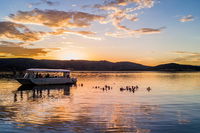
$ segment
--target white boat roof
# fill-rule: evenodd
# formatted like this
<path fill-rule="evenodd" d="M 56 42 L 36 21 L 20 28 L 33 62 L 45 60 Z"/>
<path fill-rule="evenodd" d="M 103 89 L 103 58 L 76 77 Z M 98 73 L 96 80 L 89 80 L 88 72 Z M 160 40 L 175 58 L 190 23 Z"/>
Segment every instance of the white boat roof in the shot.
<path fill-rule="evenodd" d="M 29 68 L 31 69 L 27 69 L 27 71 L 41 72 L 70 72 L 70 70 L 62 69 L 45 69 L 33 68 Z"/>

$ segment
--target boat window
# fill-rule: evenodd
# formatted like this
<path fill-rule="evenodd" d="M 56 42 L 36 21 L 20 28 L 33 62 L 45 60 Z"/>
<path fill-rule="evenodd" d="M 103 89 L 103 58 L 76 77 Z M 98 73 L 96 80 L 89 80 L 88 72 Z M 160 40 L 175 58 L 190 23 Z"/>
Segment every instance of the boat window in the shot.
<path fill-rule="evenodd" d="M 29 77 L 29 73 L 25 73 L 24 78 L 28 78 Z"/>
<path fill-rule="evenodd" d="M 25 73 L 24 78 L 34 78 L 35 77 L 33 73 Z"/>
<path fill-rule="evenodd" d="M 69 77 L 69 73 L 66 75 L 64 74 L 66 73 L 60 72 L 47 72 L 49 73 L 45 72 L 36 72 L 35 74 L 34 72 L 35 78 L 58 78 L 67 77 L 68 74 Z"/>

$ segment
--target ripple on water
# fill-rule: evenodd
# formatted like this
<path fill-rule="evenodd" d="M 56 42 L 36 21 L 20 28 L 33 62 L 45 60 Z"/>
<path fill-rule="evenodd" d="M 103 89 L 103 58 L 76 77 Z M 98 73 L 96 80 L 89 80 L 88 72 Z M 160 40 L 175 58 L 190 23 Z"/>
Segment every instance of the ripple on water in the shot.
<path fill-rule="evenodd" d="M 13 80 L 0 79 L 0 108 L 0 130 L 4 132 L 24 133 L 28 132 L 32 133 L 39 132 L 45 132 L 52 133 L 57 132 L 61 133 L 72 132 L 117 132 L 154 133 L 164 133 L 187 132 L 194 133 L 199 130 L 200 114 L 199 116 L 200 106 L 200 90 L 199 73 L 156 73 L 152 72 L 130 73 L 92 73 L 88 72 L 86 73 L 73 73 L 73 76 L 78 77 L 78 82 L 76 86 L 61 85 L 51 86 L 20 87 L 18 83 Z M 120 91 L 120 87 L 135 86 L 139 86 L 138 90 L 133 91 L 126 90 Z M 151 90 L 146 89 L 150 86 Z"/>

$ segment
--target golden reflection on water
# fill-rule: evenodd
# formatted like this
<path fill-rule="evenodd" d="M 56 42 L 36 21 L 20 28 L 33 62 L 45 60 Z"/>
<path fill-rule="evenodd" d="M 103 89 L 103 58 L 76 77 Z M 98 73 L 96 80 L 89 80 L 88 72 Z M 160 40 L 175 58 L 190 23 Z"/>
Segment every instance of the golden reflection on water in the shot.
<path fill-rule="evenodd" d="M 56 131 L 85 132 L 129 132 L 146 133 L 151 132 L 150 123 L 156 121 L 162 121 L 162 117 L 166 117 L 162 113 L 171 108 L 171 104 L 184 104 L 195 103 L 196 100 L 200 100 L 200 98 L 195 96 L 196 94 L 200 94 L 200 90 L 199 73 L 155 73 L 151 72 L 137 73 L 77 73 L 73 73 L 73 76 L 78 77 L 78 81 L 77 85 L 70 86 L 66 85 L 36 86 L 20 86 L 15 80 L 0 79 L 0 113 L 4 113 L 0 116 L 0 120 L 15 123 L 19 127 L 33 127 L 36 125 L 40 126 L 40 130 L 49 130 L 52 128 Z M 191 122 L 187 117 L 182 116 L 183 109 L 176 108 L 174 116 L 177 124 L 187 124 Z M 133 93 L 129 91 L 120 91 L 118 88 L 133 85 L 138 85 L 139 89 Z M 110 90 L 101 89 L 106 85 L 113 86 Z M 169 105 L 170 107 L 164 110 L 160 107 L 164 105 Z M 145 89 L 149 86 L 153 89 L 149 92 Z M 100 86 L 100 88 L 95 88 L 95 86 Z"/>

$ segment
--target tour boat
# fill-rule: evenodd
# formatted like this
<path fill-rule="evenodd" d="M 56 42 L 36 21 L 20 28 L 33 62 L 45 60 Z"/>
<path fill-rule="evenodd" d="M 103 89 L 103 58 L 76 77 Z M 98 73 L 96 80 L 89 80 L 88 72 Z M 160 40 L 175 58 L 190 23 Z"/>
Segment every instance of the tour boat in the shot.
<path fill-rule="evenodd" d="M 25 74 L 23 78 L 17 78 L 16 80 L 23 85 L 43 85 L 60 84 L 73 84 L 77 82 L 77 79 L 75 78 L 70 77 L 70 70 L 60 69 L 42 69 L 30 68 L 32 69 L 27 69 Z"/>

